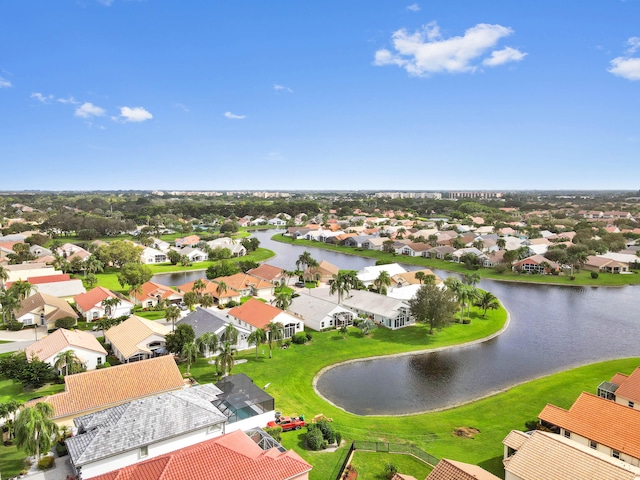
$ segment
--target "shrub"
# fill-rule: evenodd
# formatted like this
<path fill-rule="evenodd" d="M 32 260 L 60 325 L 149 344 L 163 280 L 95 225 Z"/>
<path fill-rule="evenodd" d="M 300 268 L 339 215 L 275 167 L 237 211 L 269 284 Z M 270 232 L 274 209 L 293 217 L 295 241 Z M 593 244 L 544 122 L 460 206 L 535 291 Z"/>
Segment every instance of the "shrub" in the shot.
<path fill-rule="evenodd" d="M 569 280 L 573 281 L 576 278 L 575 275 L 570 275 L 569 278 Z"/>
<path fill-rule="evenodd" d="M 22 330 L 23 326 L 23 323 L 13 320 L 6 324 L 7 329 L 10 331 L 17 331 Z"/>
<path fill-rule="evenodd" d="M 282 342 L 282 347 L 285 348 L 289 348 L 291 345 L 292 341 L 291 339 L 287 339 Z"/>
<path fill-rule="evenodd" d="M 108 362 L 105 362 L 105 363 L 97 365 L 96 368 L 96 369 L 100 369 L 109 367 L 112 365 Z"/>
<path fill-rule="evenodd" d="M 597 272 L 591 272 L 591 274 L 590 274 L 592 279 L 597 279 L 599 277 L 599 273 Z"/>
<path fill-rule="evenodd" d="M 274 427 L 268 427 L 264 428 L 264 431 L 268 434 L 275 440 L 278 442 L 281 442 L 281 438 L 282 428 L 278 426 Z"/>
<path fill-rule="evenodd" d="M 305 332 L 305 336 L 306 334 L 307 341 L 311 341 L 312 339 L 312 334 L 308 332 Z"/>
<path fill-rule="evenodd" d="M 38 469 L 43 470 L 47 470 L 53 467 L 54 465 L 54 457 L 50 456 L 44 456 L 39 460 L 37 465 Z"/>
<path fill-rule="evenodd" d="M 66 445 L 63 443 L 57 443 L 55 447 L 56 455 L 59 457 L 67 456 L 68 452 Z"/>
<path fill-rule="evenodd" d="M 324 440 L 331 443 L 335 440 L 335 436 L 332 425 L 326 420 L 321 420 L 316 423 L 318 428 L 321 432 Z"/>
<path fill-rule="evenodd" d="M 493 268 L 494 272 L 501 274 L 505 273 L 506 271 L 510 269 L 508 265 L 503 263 L 498 263 L 500 264 L 496 264 Z"/>
<path fill-rule="evenodd" d="M 342 438 L 341 433 L 339 432 L 335 432 L 335 441 L 338 446 L 340 446 Z"/>
<path fill-rule="evenodd" d="M 312 428 L 314 429 L 310 429 L 306 435 L 306 442 L 309 449 L 316 451 L 321 449 L 324 442 L 323 436 L 321 431 L 317 428 Z"/>
<path fill-rule="evenodd" d="M 398 470 L 397 466 L 393 464 L 389 463 L 385 466 L 385 475 L 387 479 L 391 479 L 397 474 Z"/>
<path fill-rule="evenodd" d="M 295 334 L 292 338 L 292 342 L 295 344 L 305 344 L 307 341 L 307 337 L 305 333 L 304 332 L 300 332 Z"/>
<path fill-rule="evenodd" d="M 77 318 L 70 317 L 66 316 L 68 317 L 63 317 L 56 320 L 55 322 L 55 326 L 56 328 L 60 328 L 69 329 L 75 326 L 77 322 Z"/>

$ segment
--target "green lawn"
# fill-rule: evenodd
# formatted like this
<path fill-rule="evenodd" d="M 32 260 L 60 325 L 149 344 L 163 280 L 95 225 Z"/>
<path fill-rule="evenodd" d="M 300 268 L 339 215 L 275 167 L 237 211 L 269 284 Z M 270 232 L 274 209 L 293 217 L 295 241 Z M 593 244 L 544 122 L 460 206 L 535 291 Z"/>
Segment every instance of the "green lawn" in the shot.
<path fill-rule="evenodd" d="M 47 385 L 35 390 L 24 390 L 21 384 L 13 381 L 4 377 L 0 376 L 0 404 L 11 400 L 15 400 L 22 403 L 34 398 L 50 395 L 64 390 L 64 384 L 55 384 Z"/>
<path fill-rule="evenodd" d="M 386 480 L 385 471 L 385 467 L 389 464 L 395 465 L 400 473 L 413 476 L 417 479 L 422 480 L 432 471 L 432 467 L 411 455 L 401 454 L 382 453 L 361 451 L 355 451 L 351 464 L 358 471 L 358 479 L 367 480 Z"/>
<path fill-rule="evenodd" d="M 439 269 L 461 273 L 478 273 L 484 278 L 506 281 L 570 285 L 605 286 L 618 286 L 640 284 L 640 274 L 636 273 L 623 275 L 615 274 L 600 273 L 597 279 L 592 279 L 589 271 L 576 272 L 574 281 L 563 275 L 548 275 L 522 274 L 514 272 L 497 273 L 491 268 L 483 268 L 473 271 L 467 270 L 464 264 L 435 259 L 397 255 L 383 252 L 326 244 L 322 242 L 298 239 L 294 240 L 281 234 L 276 234 L 271 239 L 278 242 L 307 246 L 375 259 L 421 266 L 426 268 Z"/>

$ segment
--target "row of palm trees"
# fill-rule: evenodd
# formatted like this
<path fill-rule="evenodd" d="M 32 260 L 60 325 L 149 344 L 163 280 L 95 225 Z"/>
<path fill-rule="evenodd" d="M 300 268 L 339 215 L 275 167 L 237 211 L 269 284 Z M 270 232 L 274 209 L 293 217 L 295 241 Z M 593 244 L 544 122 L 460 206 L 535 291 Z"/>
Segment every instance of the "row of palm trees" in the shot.
<path fill-rule="evenodd" d="M 447 288 L 454 293 L 460 305 L 460 321 L 464 323 L 465 317 L 465 309 L 467 320 L 470 320 L 470 308 L 472 304 L 483 309 L 483 318 L 488 310 L 498 309 L 500 305 L 498 300 L 491 292 L 480 290 L 475 286 L 480 282 L 481 276 L 477 273 L 463 274 L 462 281 L 454 276 L 446 278 L 444 282 Z"/>

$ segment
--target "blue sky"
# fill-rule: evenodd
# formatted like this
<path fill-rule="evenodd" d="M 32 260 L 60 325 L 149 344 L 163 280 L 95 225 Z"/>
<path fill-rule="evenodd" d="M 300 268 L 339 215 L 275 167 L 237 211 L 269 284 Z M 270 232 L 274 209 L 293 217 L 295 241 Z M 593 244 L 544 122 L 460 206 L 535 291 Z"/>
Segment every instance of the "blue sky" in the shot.
<path fill-rule="evenodd" d="M 419 2 L 347 0 L 308 1 L 218 0 L 4 0 L 0 5 L 0 190 L 27 189 L 169 189 L 208 190 L 375 189 L 444 191 L 454 189 L 638 189 L 640 153 L 640 0 L 456 0 Z"/>

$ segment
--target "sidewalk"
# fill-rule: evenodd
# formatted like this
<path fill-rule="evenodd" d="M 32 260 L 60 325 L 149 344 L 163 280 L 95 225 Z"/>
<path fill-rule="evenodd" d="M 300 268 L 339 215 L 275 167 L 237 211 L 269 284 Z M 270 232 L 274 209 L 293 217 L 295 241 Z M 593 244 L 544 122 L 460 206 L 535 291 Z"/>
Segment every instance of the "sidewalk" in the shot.
<path fill-rule="evenodd" d="M 39 326 L 36 331 L 34 328 L 30 328 L 17 331 L 0 330 L 0 339 L 11 343 L 0 343 L 0 353 L 5 353 L 22 350 L 36 341 L 36 333 L 38 339 L 40 339 L 47 335 L 47 330 L 45 326 Z"/>

